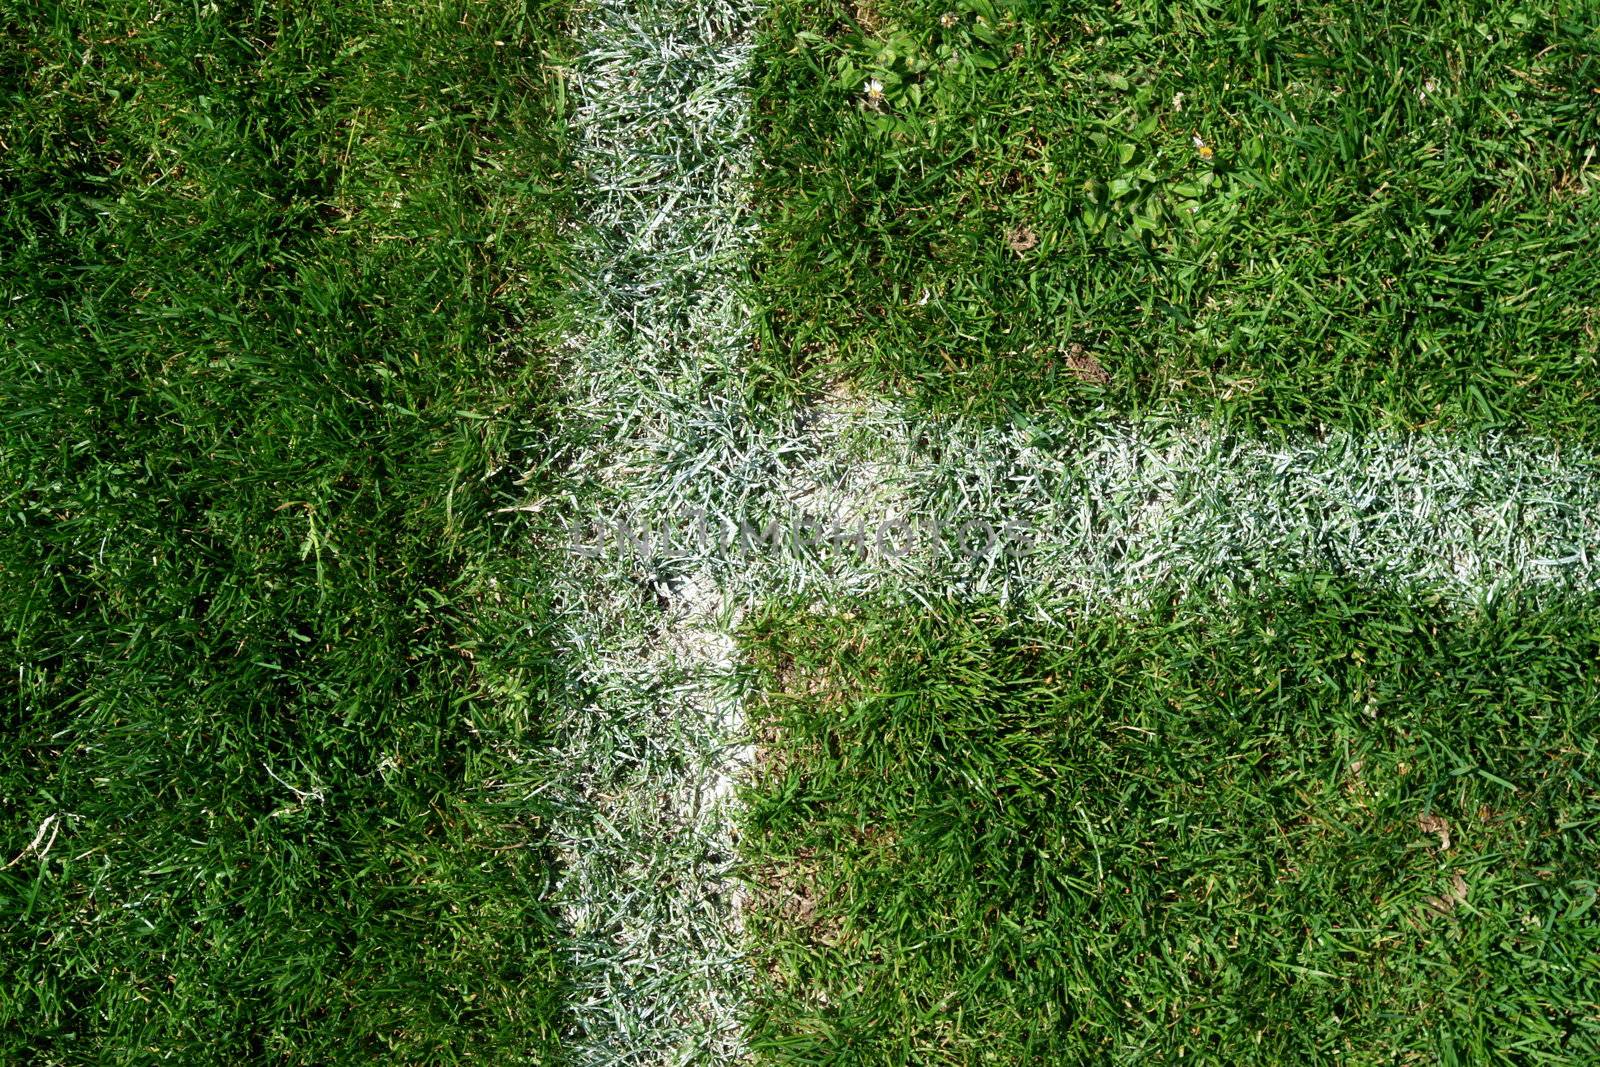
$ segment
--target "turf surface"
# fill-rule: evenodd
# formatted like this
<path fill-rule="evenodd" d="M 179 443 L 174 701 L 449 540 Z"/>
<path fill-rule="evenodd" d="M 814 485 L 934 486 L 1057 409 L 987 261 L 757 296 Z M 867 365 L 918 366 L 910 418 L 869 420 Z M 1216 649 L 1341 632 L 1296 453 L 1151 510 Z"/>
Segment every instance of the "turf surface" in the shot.
<path fill-rule="evenodd" d="M 1401 429 L 1515 427 L 1570 438 L 1596 437 L 1598 275 L 1587 262 L 1600 222 L 1593 159 L 1600 128 L 1600 7 L 1591 2 L 1499 5 L 1466 2 L 1121 4 L 1106 6 L 979 0 L 780 2 L 773 7 L 757 69 L 763 348 L 755 364 L 775 392 L 816 390 L 841 375 L 933 407 L 1000 417 L 1019 409 L 1136 414 L 1164 408 L 1248 425 Z"/>
<path fill-rule="evenodd" d="M 949 466 L 947 500 L 961 519 L 1016 485 L 1023 500 L 1041 467 L 1082 462 L 1092 477 L 1057 512 L 1015 507 L 1061 544 L 1061 585 L 1084 581 L 1071 546 L 1109 557 L 1102 588 L 1055 626 L 1019 622 L 1015 609 L 942 600 L 938 572 L 888 605 L 819 599 L 768 609 L 745 637 L 758 671 L 750 724 L 760 744 L 741 843 L 751 880 L 747 938 L 757 975 L 750 1038 L 759 1058 L 786 1063 L 1164 1062 L 1581 1063 L 1600 1058 L 1600 925 L 1595 922 L 1599 613 L 1586 577 L 1557 595 L 1470 574 L 1454 608 L 1402 578 L 1401 560 L 1431 560 L 1455 578 L 1489 529 L 1528 533 L 1527 515 L 1509 506 L 1518 451 L 1595 440 L 1600 275 L 1591 268 L 1600 6 L 1457 3 L 1114 5 L 853 2 L 773 5 L 757 65 L 758 375 L 769 396 L 834 413 L 864 395 L 926 422 L 921 467 Z M 1092 476 L 1100 455 L 1074 446 L 1083 422 L 1175 444 L 1130 461 L 1144 477 L 1196 437 L 1227 443 L 1215 467 L 1193 467 L 1194 502 Z M 1382 452 L 1465 449 L 1441 465 L 1488 479 L 1486 512 L 1467 518 L 1437 486 L 1411 493 L 1385 477 Z M 1238 597 L 1215 601 L 1151 583 L 1140 561 L 1166 558 L 1158 528 L 1241 571 Z M 937 427 L 983 424 L 1044 443 L 1028 465 L 1004 448 L 954 455 Z M 1368 528 L 1382 498 L 1396 502 L 1394 537 L 1360 540 L 1360 561 L 1318 558 L 1338 528 Z M 1249 449 L 1281 446 L 1297 458 L 1266 464 L 1261 487 L 1223 487 Z M 1339 441 L 1336 479 L 1356 487 L 1346 519 L 1305 443 Z M 1249 517 L 1278 491 L 1304 512 L 1288 524 Z M 1556 555 L 1585 565 L 1593 536 L 1578 507 L 1575 552 Z M 1298 528 L 1312 533 L 1313 554 L 1281 561 Z M 1137 520 L 1121 540 L 1104 523 L 1124 509 Z M 1462 538 L 1440 539 L 1436 518 L 1462 520 Z M 1206 569 L 1180 565 L 1167 581 L 1184 585 Z"/>
<path fill-rule="evenodd" d="M 0 1059 L 42 1063 L 644 1060 L 750 1042 L 771 1061 L 877 1063 L 1076 1060 L 1579 1062 L 1600 1057 L 1595 750 L 1600 608 L 1555 589 L 1469 613 L 1332 579 L 1298 578 L 1268 599 L 1079 613 L 1045 628 L 982 607 L 770 609 L 748 636 L 768 696 L 753 709 L 762 745 L 743 830 L 755 982 L 739 982 L 717 793 L 731 742 L 681 708 L 722 648 L 721 610 L 776 586 L 778 568 L 730 577 L 721 592 L 642 567 L 597 579 L 571 566 L 558 594 L 526 535 L 547 502 L 551 451 L 589 459 L 613 493 L 644 504 L 812 489 L 813 467 L 864 484 L 908 474 L 815 446 L 832 413 L 768 403 L 840 387 L 889 420 L 974 412 L 1001 453 L 927 459 L 964 503 L 1019 480 L 1005 458 L 1112 415 L 1118 427 L 1311 428 L 1514 431 L 1469 456 L 1470 494 L 1508 487 L 1484 512 L 1509 573 L 1571 537 L 1587 574 L 1584 470 L 1563 470 L 1565 496 L 1527 488 L 1517 431 L 1564 443 L 1597 437 L 1593 171 L 1596 4 L 1125 5 L 777 3 L 758 62 L 758 345 L 745 345 L 743 127 L 743 5 L 613 4 L 592 40 L 589 184 L 589 272 L 565 262 L 567 98 L 549 60 L 573 48 L 559 5 L 369 0 L 0 3 L 0 382 L 0 675 L 10 682 L 0 786 Z M 570 721 L 544 729 L 554 687 L 552 597 L 593 692 L 561 694 Z M 547 839 L 574 857 L 559 931 Z M 1316 484 L 1300 497 L 1322 552 L 1331 504 Z M 1352 506 L 1374 519 L 1371 467 L 1352 457 Z M 545 342 L 557 335 L 580 374 L 557 390 Z M 1134 515 L 1188 528 L 1146 491 L 1127 490 Z M 1203 492 L 1222 530 L 1237 492 Z M 1416 554 L 1460 568 L 1454 545 L 1428 542 Z M 574 329 L 569 283 L 599 321 Z M 746 994 L 757 1008 L 745 1036 L 730 1006 Z"/>
<path fill-rule="evenodd" d="M 1066 1062 L 1359 1063 L 1587 1063 L 1600 1056 L 1600 917 L 1595 910 L 1600 826 L 1600 605 L 1592 598 L 1534 606 L 1508 601 L 1470 615 L 1309 575 L 1258 601 L 1183 602 L 1128 619 L 1089 609 L 1053 626 L 1017 624 L 982 606 L 818 614 L 773 608 L 746 638 L 768 696 L 750 709 L 761 745 L 743 840 L 753 879 L 748 934 L 759 976 L 751 1041 L 766 1062 L 884 1064 Z"/>
<path fill-rule="evenodd" d="M 554 222 L 562 202 L 561 87 L 547 63 L 563 32 L 560 10 L 545 4 L 338 2 L 212 4 L 71 2 L 4 6 L 0 56 L 1 379 L 0 602 L 7 743 L 0 760 L 0 1057 L 9 1062 L 520 1062 L 552 1047 L 564 996 L 544 896 L 550 877 L 523 755 L 538 742 L 538 698 L 550 679 L 536 566 L 492 515 L 519 471 L 537 465 L 547 396 L 541 331 L 559 282 Z"/>

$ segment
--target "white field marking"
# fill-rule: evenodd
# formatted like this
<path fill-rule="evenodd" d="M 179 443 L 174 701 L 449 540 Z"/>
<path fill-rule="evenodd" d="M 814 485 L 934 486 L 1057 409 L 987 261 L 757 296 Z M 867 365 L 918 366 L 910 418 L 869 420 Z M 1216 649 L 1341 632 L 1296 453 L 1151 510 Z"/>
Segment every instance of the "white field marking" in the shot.
<path fill-rule="evenodd" d="M 587 225 L 580 236 L 566 365 L 568 418 L 559 438 L 574 486 L 567 507 L 574 514 L 612 511 L 626 502 L 671 504 L 675 486 L 690 478 L 714 478 L 705 441 L 754 439 L 739 396 L 738 364 L 751 339 L 744 295 L 751 234 L 745 207 L 750 156 L 748 72 L 755 0 L 594 0 L 581 9 L 581 54 L 576 64 L 575 161 L 586 189 Z M 577 1064 L 733 1062 L 740 1057 L 743 988 L 731 871 L 735 849 L 727 806 L 738 759 L 739 706 L 713 679 L 732 671 L 735 649 L 717 588 L 679 581 L 670 600 L 632 564 L 573 558 L 556 577 L 574 697 L 552 710 L 555 744 L 550 759 L 551 839 L 563 856 L 556 900 L 569 927 L 573 998 L 568 1050 Z"/>
<path fill-rule="evenodd" d="M 810 417 L 779 426 L 756 445 L 708 452 L 710 474 L 682 479 L 668 491 L 621 503 L 584 542 L 664 590 L 720 587 L 728 612 L 779 596 L 831 603 L 857 595 L 908 599 L 989 598 L 1039 618 L 1082 605 L 1137 611 L 1152 593 L 1247 594 L 1294 572 L 1319 571 L 1470 607 L 1507 592 L 1600 593 L 1600 454 L 1523 437 L 1328 433 L 1273 440 L 1189 424 L 1063 424 L 1061 420 L 999 426 L 910 418 L 890 404 L 835 397 Z M 837 536 L 865 524 L 867 546 L 803 536 L 744 552 L 739 529 L 760 533 L 774 517 L 785 532 L 806 515 Z M 880 549 L 878 534 L 898 519 L 934 523 L 943 537 L 922 537 L 910 555 Z M 725 536 L 697 537 L 698 509 L 706 509 Z M 971 522 L 976 551 L 960 551 L 961 526 Z M 1015 531 L 985 553 L 982 534 Z M 632 544 L 614 536 L 620 520 L 636 534 Z M 735 466 L 761 474 L 731 481 L 725 472 Z M 652 535 L 648 553 L 637 542 L 646 528 Z M 1025 552 L 1002 553 L 1004 540 Z"/>
<path fill-rule="evenodd" d="M 746 756 L 734 633 L 743 610 L 778 595 L 834 606 L 857 596 L 919 601 L 980 596 L 1009 603 L 1018 617 L 1048 618 L 1087 604 L 1098 610 L 1135 610 L 1157 589 L 1249 593 L 1292 571 L 1324 570 L 1471 605 L 1513 588 L 1589 593 L 1600 590 L 1600 463 L 1593 452 L 1497 437 L 1326 435 L 1271 442 L 1198 424 L 1038 421 L 999 426 L 912 419 L 891 403 L 840 393 L 798 419 L 757 411 L 740 383 L 751 334 L 744 287 L 753 230 L 745 205 L 750 156 L 747 77 L 755 0 L 595 2 L 585 10 L 575 134 L 591 224 L 583 235 L 565 377 L 571 387 L 562 458 L 575 483 L 564 508 L 576 522 L 629 520 L 656 535 L 650 549 L 569 556 L 557 580 L 576 698 L 552 708 L 551 835 L 564 860 L 556 899 L 570 927 L 574 1002 L 569 1048 L 576 1063 L 732 1063 L 742 1054 L 740 1026 L 748 980 L 741 956 L 731 789 Z M 729 534 L 804 513 L 839 529 L 900 519 L 1029 523 L 1036 548 L 1027 556 L 968 556 L 923 548 L 908 555 L 792 544 L 747 555 L 692 536 L 701 515 Z"/>

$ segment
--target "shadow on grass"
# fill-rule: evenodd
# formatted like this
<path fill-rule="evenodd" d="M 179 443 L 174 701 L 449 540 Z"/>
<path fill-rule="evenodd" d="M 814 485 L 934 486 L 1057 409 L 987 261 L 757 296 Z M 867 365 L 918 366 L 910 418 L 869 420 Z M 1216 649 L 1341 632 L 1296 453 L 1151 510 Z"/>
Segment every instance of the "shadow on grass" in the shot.
<path fill-rule="evenodd" d="M 544 634 L 541 565 L 495 511 L 529 492 L 509 471 L 536 467 L 549 398 L 541 332 L 558 290 L 563 101 L 547 61 L 563 30 L 556 7 L 318 3 L 264 8 L 82 1 L 17 19 L 0 44 L 5 91 L 0 326 L 5 329 L 0 556 L 8 706 L 0 791 L 5 814 L 0 879 L 0 1049 L 15 1062 L 358 1062 L 380 1054 L 408 1062 L 523 1062 L 551 1055 L 565 998 L 536 793 L 521 756 L 541 744 L 541 699 L 558 680 Z"/>

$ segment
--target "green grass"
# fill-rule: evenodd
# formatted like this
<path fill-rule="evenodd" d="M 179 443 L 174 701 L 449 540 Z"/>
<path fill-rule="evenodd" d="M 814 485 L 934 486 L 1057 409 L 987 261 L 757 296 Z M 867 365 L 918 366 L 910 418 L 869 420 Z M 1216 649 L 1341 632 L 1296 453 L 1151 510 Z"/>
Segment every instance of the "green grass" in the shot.
<path fill-rule="evenodd" d="M 539 742 L 539 700 L 554 678 L 545 648 L 539 566 L 493 509 L 525 494 L 513 481 L 539 460 L 551 400 L 540 324 L 555 312 L 564 96 L 548 62 L 565 29 L 552 4 L 322 0 L 209 4 L 73 0 L 0 6 L 0 330 L 0 623 L 6 740 L 0 765 L 0 1059 L 38 1063 L 536 1062 L 553 1044 L 564 992 L 544 896 L 550 875 L 524 755 Z"/>
<path fill-rule="evenodd" d="M 1600 603 L 1591 598 L 1536 607 L 1508 601 L 1469 616 L 1328 579 L 1304 576 L 1261 602 L 1182 603 L 1131 619 L 1090 610 L 1054 626 L 1015 624 L 983 606 L 817 616 L 775 608 L 746 635 L 767 696 L 750 710 L 762 746 L 742 840 L 753 883 L 747 930 L 758 976 L 751 1040 L 765 1062 L 849 1064 L 1153 1062 L 1256 1063 L 1590 1063 L 1600 1056 L 1600 747 Z"/>
<path fill-rule="evenodd" d="M 750 1037 L 759 1059 L 785 1063 L 1584 1063 L 1600 1061 L 1600 672 L 1600 599 L 1503 595 L 1470 612 L 1348 578 L 1264 575 L 1266 599 L 1168 599 L 1134 617 L 1089 605 L 1046 627 L 986 606 L 771 608 L 746 633 L 762 697 L 748 710 L 760 745 L 742 829 L 756 985 Z M 769 14 L 756 71 L 759 346 L 752 367 L 765 390 L 800 406 L 840 384 L 904 400 L 901 411 L 1068 427 L 1082 420 L 1142 420 L 1154 435 L 1199 418 L 1231 431 L 1508 431 L 1575 443 L 1600 438 L 1600 275 L 1589 262 L 1600 228 L 1594 161 L 1600 137 L 1600 3 L 1068 4 L 973 1 L 780 3 Z M 1217 520 L 1241 542 L 1220 556 L 1249 570 L 1247 540 L 1283 541 L 1224 507 Z M 1321 488 L 1306 493 L 1309 520 L 1331 529 L 1334 505 Z M 979 473 L 951 494 L 973 504 Z M 1512 465 L 1496 458 L 1477 468 L 1496 479 Z M 1339 461 L 1363 469 L 1360 446 Z"/>
<path fill-rule="evenodd" d="M 980 0 L 783 3 L 771 12 L 758 65 L 761 370 L 771 388 L 819 389 L 838 376 L 908 395 L 923 406 L 1000 417 L 1018 409 L 1059 408 L 1079 416 L 1171 410 L 1261 427 L 1520 429 L 1592 441 L 1600 424 L 1600 277 L 1589 261 L 1600 232 L 1594 151 L 1600 136 L 1600 5 L 1588 0 L 1507 5 L 1465 2 L 1120 4 L 1095 6 Z M 884 86 L 876 103 L 863 90 L 874 77 Z"/>

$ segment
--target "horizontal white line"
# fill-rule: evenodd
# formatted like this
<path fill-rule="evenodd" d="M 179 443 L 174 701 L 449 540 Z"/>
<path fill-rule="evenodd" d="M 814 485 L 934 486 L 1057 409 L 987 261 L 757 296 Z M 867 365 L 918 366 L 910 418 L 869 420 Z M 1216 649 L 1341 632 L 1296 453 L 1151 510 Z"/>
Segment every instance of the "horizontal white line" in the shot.
<path fill-rule="evenodd" d="M 748 604 L 773 595 L 837 596 L 901 592 L 915 597 L 996 596 L 1041 608 L 1087 601 L 1137 607 L 1151 591 L 1246 589 L 1294 571 L 1328 572 L 1472 604 L 1510 589 L 1600 591 L 1600 460 L 1589 450 L 1501 436 L 1309 434 L 1273 439 L 1201 425 L 1048 422 L 1001 426 L 909 419 L 887 403 L 835 402 L 824 413 L 760 437 L 685 435 L 694 452 L 653 456 L 658 476 L 592 519 L 613 531 L 621 520 L 671 546 L 652 557 L 606 545 L 610 565 L 658 583 L 666 596 L 687 577 L 717 582 L 733 600 Z M 778 550 L 748 552 L 750 534 L 775 519 L 786 529 L 807 515 L 833 534 L 865 524 L 871 544 L 820 545 L 816 537 L 786 538 Z M 991 530 L 1026 529 L 1027 553 L 962 552 L 962 524 Z M 911 555 L 880 551 L 873 532 L 906 518 L 946 535 L 921 537 Z M 685 537 L 703 520 L 730 537 Z"/>

